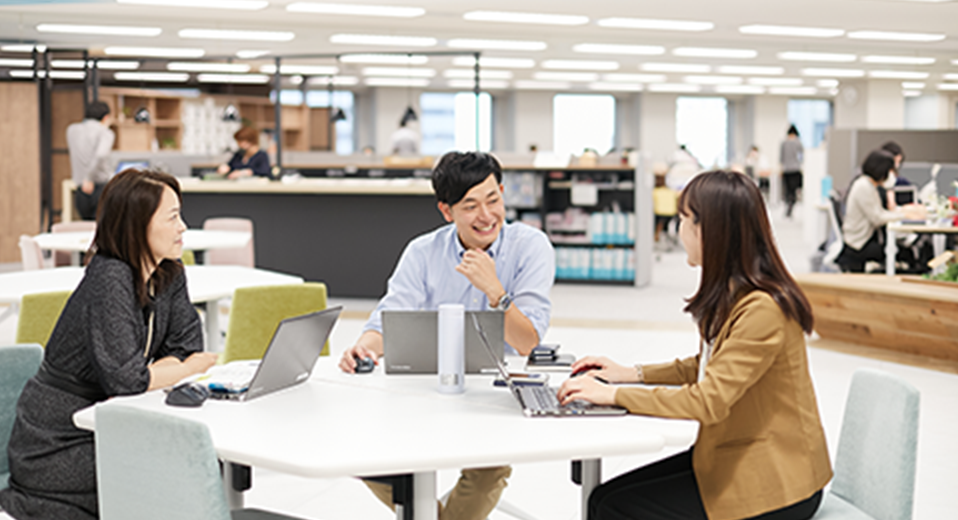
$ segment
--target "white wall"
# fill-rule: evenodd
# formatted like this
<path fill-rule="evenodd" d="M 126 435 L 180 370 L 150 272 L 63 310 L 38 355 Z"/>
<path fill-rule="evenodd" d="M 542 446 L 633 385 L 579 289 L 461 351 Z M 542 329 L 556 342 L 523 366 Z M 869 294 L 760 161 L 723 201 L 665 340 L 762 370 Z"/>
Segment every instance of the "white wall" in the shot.
<path fill-rule="evenodd" d="M 399 127 L 399 123 L 407 107 L 411 104 L 418 116 L 422 113 L 419 104 L 419 98 L 422 93 L 420 89 L 390 88 L 373 88 L 369 90 L 374 97 L 375 115 L 375 147 L 378 154 L 391 154 L 391 134 Z"/>
<path fill-rule="evenodd" d="M 906 98 L 904 102 L 904 129 L 928 130 L 939 129 L 939 96 L 933 94 L 914 97 Z"/>
<path fill-rule="evenodd" d="M 765 156 L 774 171 L 780 170 L 779 158 L 780 144 L 785 139 L 788 128 L 790 124 L 788 118 L 788 96 L 772 96 L 754 96 L 753 123 L 753 143 L 759 147 L 760 153 Z"/>
<path fill-rule="evenodd" d="M 676 140 L 676 105 L 677 95 L 665 93 L 646 93 L 639 95 L 640 103 L 639 112 L 640 116 L 639 127 L 639 149 L 649 154 L 651 161 L 655 162 L 668 160 L 677 148 L 678 144 Z"/>
<path fill-rule="evenodd" d="M 548 91 L 516 91 L 514 95 L 514 152 L 526 152 L 531 144 L 537 145 L 539 151 L 551 151 L 553 147 L 553 98 L 556 92 Z"/>
<path fill-rule="evenodd" d="M 492 150 L 499 152 L 514 152 L 522 150 L 516 150 L 515 139 L 515 126 L 516 116 L 515 93 L 511 91 L 503 91 L 505 92 L 493 93 L 492 102 L 492 126 Z"/>
<path fill-rule="evenodd" d="M 905 117 L 904 110 L 904 101 L 900 80 L 869 80 L 867 84 L 867 129 L 903 129 Z"/>
<path fill-rule="evenodd" d="M 623 94 L 615 96 L 616 100 L 616 126 L 614 138 L 614 147 L 619 151 L 629 148 L 639 149 L 640 145 L 639 137 L 640 133 L 639 124 L 641 120 L 640 113 L 640 98 L 638 94 Z"/>

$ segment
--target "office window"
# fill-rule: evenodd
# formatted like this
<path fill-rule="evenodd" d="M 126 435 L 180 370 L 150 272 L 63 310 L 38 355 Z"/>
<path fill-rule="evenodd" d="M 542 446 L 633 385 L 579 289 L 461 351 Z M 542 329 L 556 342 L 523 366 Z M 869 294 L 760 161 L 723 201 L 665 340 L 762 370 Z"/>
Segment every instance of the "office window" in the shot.
<path fill-rule="evenodd" d="M 334 106 L 343 110 L 347 119 L 335 122 L 336 134 L 336 140 L 335 149 L 336 153 L 345 155 L 352 154 L 354 150 L 353 136 L 355 119 L 354 106 L 354 94 L 349 91 L 334 91 L 333 96 Z M 329 107 L 329 92 L 325 90 L 307 90 L 305 100 L 308 107 Z M 303 105 L 303 92 L 299 90 L 281 90 L 280 96 L 281 104 L 286 105 Z M 270 102 L 276 102 L 275 90 L 270 93 Z"/>
<path fill-rule="evenodd" d="M 553 144 L 554 152 L 559 155 L 581 155 L 586 148 L 592 149 L 601 155 L 608 153 L 614 145 L 615 119 L 615 98 L 609 95 L 558 94 L 553 97 Z"/>
<path fill-rule="evenodd" d="M 425 92 L 420 97 L 420 129 L 422 137 L 422 155 L 441 155 L 449 151 L 477 151 L 489 151 L 491 147 L 491 96 L 484 92 L 479 95 L 479 112 L 478 139 L 477 143 L 476 98 L 473 92 L 441 93 Z"/>
<path fill-rule="evenodd" d="M 800 140 L 805 148 L 817 148 L 824 139 L 826 129 L 832 125 L 832 104 L 829 100 L 794 99 L 788 101 L 788 118 L 790 123 L 795 125 L 799 133 Z M 782 128 L 783 139 L 788 128 Z"/>
<path fill-rule="evenodd" d="M 676 140 L 679 145 L 685 145 L 687 150 L 695 157 L 704 168 L 726 167 L 728 154 L 728 103 L 725 97 L 678 97 L 676 104 Z"/>

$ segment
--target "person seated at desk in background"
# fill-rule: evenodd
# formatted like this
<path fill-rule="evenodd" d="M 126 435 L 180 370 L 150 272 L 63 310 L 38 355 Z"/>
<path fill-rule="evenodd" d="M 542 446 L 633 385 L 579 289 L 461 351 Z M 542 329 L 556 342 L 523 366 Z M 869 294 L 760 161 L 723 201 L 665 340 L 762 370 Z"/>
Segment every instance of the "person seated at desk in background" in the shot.
<path fill-rule="evenodd" d="M 617 404 L 636 414 L 700 421 L 699 435 L 692 449 L 617 477 L 597 487 L 589 497 L 588 520 L 661 519 L 733 520 L 759 517 L 763 520 L 804 520 L 812 517 L 820 504 L 823 488 L 833 476 L 808 365 L 804 334 L 812 332 L 813 318 L 810 304 L 784 265 L 775 244 L 762 195 L 754 182 L 741 173 L 714 170 L 692 179 L 679 200 L 680 234 L 690 265 L 702 267 L 698 290 L 685 307 L 699 325 L 701 352 L 696 356 L 661 364 L 624 366 L 603 357 L 586 357 L 573 364 L 573 371 L 590 370 L 586 375 L 565 381 L 557 395 L 563 403 L 579 398 L 597 404 Z M 641 383 L 682 387 L 620 387 L 600 382 L 599 378 L 612 383 Z"/>
<path fill-rule="evenodd" d="M 217 171 L 222 175 L 226 175 L 227 179 L 233 180 L 241 178 L 254 176 L 271 178 L 271 169 L 269 156 L 258 147 L 259 135 L 255 129 L 244 126 L 235 133 L 234 137 L 240 150 L 235 153 L 228 164 L 220 165 Z"/>
<path fill-rule="evenodd" d="M 853 180 L 846 197 L 846 208 L 842 228 L 844 247 L 835 262 L 846 272 L 865 272 L 865 262 L 872 261 L 884 263 L 885 259 L 882 228 L 888 223 L 906 218 L 920 220 L 925 219 L 925 212 L 922 206 L 914 204 L 903 206 L 897 211 L 890 211 L 883 208 L 881 195 L 878 189 L 894 169 L 895 159 L 892 154 L 884 150 L 875 150 L 870 153 L 862 165 L 862 174 Z"/>
<path fill-rule="evenodd" d="M 177 180 L 169 175 L 152 171 L 126 170 L 112 179 L 103 190 L 94 241 L 94 253 L 83 278 L 64 307 L 45 350 L 43 363 L 35 376 L 26 383 L 16 407 L 16 417 L 8 447 L 10 473 L 9 488 L 0 490 L 0 508 L 17 520 L 90 519 L 98 518 L 97 489 L 93 432 L 77 429 L 72 420 L 74 412 L 117 395 L 132 395 L 172 385 L 186 376 L 204 372 L 216 362 L 216 354 L 204 353 L 201 321 L 187 294 L 184 269 L 178 261 L 182 251 L 182 233 L 187 228 L 180 217 L 180 194 Z"/>
<path fill-rule="evenodd" d="M 550 320 L 551 304 L 549 297 L 555 274 L 555 255 L 547 236 L 541 231 L 526 225 L 505 223 L 501 164 L 492 154 L 477 152 L 450 152 L 443 156 L 432 171 L 432 183 L 438 202 L 438 209 L 449 224 L 414 239 L 408 244 L 388 282 L 387 292 L 373 312 L 356 344 L 344 352 L 339 365 L 344 372 L 353 373 L 356 366 L 355 357 L 377 359 L 383 355 L 381 313 L 385 310 L 436 310 L 440 304 L 461 303 L 468 310 L 499 310 L 504 312 L 504 332 L 507 349 L 527 356 L 545 334 Z M 440 520 L 484 520 L 497 503 L 511 473 L 511 467 L 464 469 L 445 506 L 440 508 Z M 365 481 L 380 500 L 393 508 L 391 486 Z"/>

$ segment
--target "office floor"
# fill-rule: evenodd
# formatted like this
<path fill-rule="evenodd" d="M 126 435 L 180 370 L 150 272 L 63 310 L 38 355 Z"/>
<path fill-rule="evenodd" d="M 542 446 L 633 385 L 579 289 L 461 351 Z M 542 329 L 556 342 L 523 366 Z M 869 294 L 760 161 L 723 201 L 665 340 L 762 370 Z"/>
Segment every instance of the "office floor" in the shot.
<path fill-rule="evenodd" d="M 698 273 L 684 263 L 684 253 L 678 251 L 657 253 L 651 285 L 645 288 L 557 285 L 553 291 L 553 325 L 545 340 L 561 343 L 563 350 L 581 355 L 607 344 L 635 346 L 634 357 L 623 362 L 663 360 L 692 353 L 697 349 L 697 335 L 688 317 L 682 313 L 683 299 L 695 291 Z M 958 416 L 954 404 L 958 389 L 958 375 L 871 359 L 818 348 L 810 348 L 811 370 L 832 455 L 837 445 L 844 405 L 852 373 L 863 366 L 889 371 L 913 383 L 922 393 L 914 519 L 919 520 L 954 518 L 958 503 L 952 490 L 958 469 L 958 443 L 953 442 L 958 430 Z M 254 487 L 247 495 L 247 505 L 319 520 L 386 520 L 395 517 L 356 479 L 308 480 L 265 471 L 254 471 Z M 515 466 L 503 499 L 541 520 L 571 520 L 579 518 L 579 489 L 569 481 L 569 463 L 555 462 Z M 794 272 L 808 272 L 808 249 L 802 242 L 800 220 L 785 220 L 778 209 L 773 211 L 776 233 L 784 258 Z M 349 310 L 337 326 L 332 337 L 333 357 L 320 362 L 331 362 L 356 339 L 363 323 L 362 317 L 376 302 L 365 300 L 333 300 Z M 619 457 L 604 461 L 603 472 L 606 479 L 652 460 L 653 457 Z M 0 345 L 14 341 L 15 318 L 0 323 Z M 439 475 L 440 494 L 451 488 L 458 476 L 458 471 L 442 471 Z M 490 436 L 490 442 L 509 442 L 509 431 Z M 514 518 L 496 510 L 489 518 L 499 520 Z M 364 446 L 342 446 L 348 450 L 362 450 Z M 319 431 L 315 442 L 324 442 Z M 382 442 L 389 442 L 385 431 Z"/>

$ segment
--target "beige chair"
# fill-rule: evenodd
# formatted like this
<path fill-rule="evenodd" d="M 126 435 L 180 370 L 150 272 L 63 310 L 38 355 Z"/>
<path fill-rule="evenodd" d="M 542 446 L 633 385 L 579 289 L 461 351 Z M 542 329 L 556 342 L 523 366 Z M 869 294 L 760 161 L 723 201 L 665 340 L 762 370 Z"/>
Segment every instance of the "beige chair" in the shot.
<path fill-rule="evenodd" d="M 96 221 L 72 221 L 70 222 L 64 222 L 56 223 L 51 226 L 51 233 L 80 232 L 95 232 L 96 226 Z M 63 251 L 54 251 L 53 256 L 54 266 L 67 266 L 72 265 L 72 253 Z"/>
<path fill-rule="evenodd" d="M 209 250 L 205 252 L 205 265 L 238 265 L 253 268 L 255 263 L 253 232 L 253 224 L 251 219 L 223 217 L 221 218 L 210 218 L 204 221 L 203 230 L 234 231 L 250 232 L 251 236 L 249 243 L 245 247 L 230 249 Z"/>
<path fill-rule="evenodd" d="M 21 252 L 23 271 L 43 269 L 53 267 L 44 258 L 41 249 L 35 239 L 28 235 L 21 235 L 19 239 L 19 245 Z"/>

